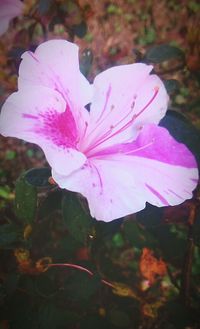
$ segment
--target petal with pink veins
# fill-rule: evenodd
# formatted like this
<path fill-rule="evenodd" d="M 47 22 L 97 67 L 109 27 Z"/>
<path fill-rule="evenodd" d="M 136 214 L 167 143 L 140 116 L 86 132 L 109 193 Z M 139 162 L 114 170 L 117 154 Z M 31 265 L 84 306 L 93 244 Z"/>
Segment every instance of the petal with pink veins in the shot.
<path fill-rule="evenodd" d="M 5 136 L 17 137 L 36 144 L 42 148 L 50 165 L 58 172 L 66 175 L 79 168 L 83 165 L 86 159 L 85 155 L 78 151 L 77 147 L 80 137 L 71 109 L 68 106 L 61 95 L 57 91 L 41 86 L 32 86 L 31 88 L 27 87 L 22 88 L 17 92 L 8 97 L 2 108 L 0 126 L 0 133 Z"/>
<path fill-rule="evenodd" d="M 198 174 L 197 165 L 194 157 L 186 146 L 177 142 L 173 139 L 165 128 L 158 127 L 154 125 L 149 125 L 144 127 L 137 139 L 132 143 L 121 145 L 117 148 L 108 150 L 108 152 L 98 153 L 89 159 L 87 163 L 80 169 L 67 176 L 63 176 L 53 171 L 53 177 L 60 187 L 68 189 L 80 193 L 87 198 L 91 214 L 94 217 L 98 220 L 110 221 L 127 215 L 142 210 L 148 202 L 158 207 L 181 204 L 184 200 L 192 198 L 192 192 L 196 187 L 198 179 Z"/>
<path fill-rule="evenodd" d="M 63 40 L 50 40 L 39 45 L 36 49 L 34 53 L 30 51 L 25 52 L 22 56 L 22 61 L 19 68 L 18 86 L 20 90 L 24 86 L 30 86 L 30 88 L 35 85 L 48 87 L 58 91 L 69 105 L 76 104 L 74 108 L 74 116 L 78 125 L 88 121 L 88 113 L 84 106 L 91 102 L 93 88 L 80 71 L 79 67 L 78 50 L 78 46 L 70 42 Z"/>
<path fill-rule="evenodd" d="M 111 68 L 99 74 L 94 81 L 94 97 L 91 105 L 90 122 L 83 148 L 87 154 L 97 148 L 101 149 L 114 144 L 124 142 L 135 139 L 143 125 L 149 123 L 158 123 L 165 114 L 167 109 L 168 97 L 165 87 L 158 77 L 150 74 L 153 67 L 142 63 L 138 64 L 125 65 Z"/>

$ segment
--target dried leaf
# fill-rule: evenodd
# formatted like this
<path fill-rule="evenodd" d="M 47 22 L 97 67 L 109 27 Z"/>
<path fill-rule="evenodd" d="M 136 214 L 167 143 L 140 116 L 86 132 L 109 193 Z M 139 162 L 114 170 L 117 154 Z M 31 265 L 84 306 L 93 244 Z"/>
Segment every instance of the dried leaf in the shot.
<path fill-rule="evenodd" d="M 141 257 L 140 262 L 140 271 L 144 278 L 148 279 L 151 285 L 152 284 L 155 282 L 157 276 L 164 276 L 166 273 L 166 265 L 164 261 L 160 259 L 159 260 L 153 256 L 153 251 L 147 248 L 143 248 Z"/>

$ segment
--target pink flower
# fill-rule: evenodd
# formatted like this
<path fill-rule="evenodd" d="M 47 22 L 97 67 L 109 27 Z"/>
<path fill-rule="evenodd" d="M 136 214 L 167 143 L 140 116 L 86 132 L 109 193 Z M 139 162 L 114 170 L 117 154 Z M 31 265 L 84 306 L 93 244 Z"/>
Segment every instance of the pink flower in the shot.
<path fill-rule="evenodd" d="M 23 3 L 19 0 L 0 0 L 0 36 L 4 34 L 7 30 L 9 25 L 9 23 L 13 18 L 22 14 L 23 7 Z"/>
<path fill-rule="evenodd" d="M 168 96 L 161 80 L 154 74 L 150 75 L 153 66 L 142 64 L 123 65 L 111 68 L 97 75 L 92 86 L 80 72 L 78 60 L 78 46 L 63 40 L 53 40 L 41 44 L 34 53 L 29 51 L 24 53 L 19 70 L 18 91 L 9 96 L 2 108 L 0 119 L 0 132 L 5 136 L 17 137 L 39 145 L 43 150 L 52 169 L 52 176 L 61 188 L 80 193 L 87 198 L 90 210 L 92 216 L 99 220 L 109 221 L 138 211 L 144 208 L 147 202 L 159 207 L 179 204 L 192 197 L 192 192 L 197 184 L 198 176 L 197 165 L 194 157 L 186 147 L 172 138 L 166 129 L 157 125 L 167 111 Z M 90 113 L 84 106 L 90 103 Z"/>

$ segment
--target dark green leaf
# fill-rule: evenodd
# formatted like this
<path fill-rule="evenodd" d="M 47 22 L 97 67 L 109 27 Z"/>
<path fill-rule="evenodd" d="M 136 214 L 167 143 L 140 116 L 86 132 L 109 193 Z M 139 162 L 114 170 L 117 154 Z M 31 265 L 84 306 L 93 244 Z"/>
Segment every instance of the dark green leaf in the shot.
<path fill-rule="evenodd" d="M 39 0 L 38 5 L 38 10 L 40 15 L 43 15 L 47 13 L 50 7 L 52 2 L 54 1 L 52 0 Z"/>
<path fill-rule="evenodd" d="M 109 316 L 111 323 L 118 327 L 126 327 L 130 325 L 130 319 L 127 313 L 124 312 L 120 310 L 114 309 L 109 312 Z"/>
<path fill-rule="evenodd" d="M 80 328 L 81 329 L 115 329 L 115 327 L 114 327 L 108 322 L 106 318 L 103 318 L 96 314 L 97 315 L 87 315 L 83 318 L 81 319 Z"/>
<path fill-rule="evenodd" d="M 36 187 L 51 187 L 51 185 L 48 180 L 51 176 L 51 169 L 47 167 L 43 167 L 45 168 L 34 168 L 27 171 L 24 175 L 25 178 L 28 183 Z"/>
<path fill-rule="evenodd" d="M 186 247 L 186 237 L 184 237 L 183 227 L 179 227 L 179 229 L 176 229 L 175 225 L 164 224 L 159 226 L 158 226 L 152 230 L 159 243 L 164 259 L 164 260 L 177 267 L 181 267 L 182 266 L 185 255 Z"/>
<path fill-rule="evenodd" d="M 92 227 L 92 223 L 93 221 L 89 214 L 86 213 L 86 212 L 81 205 L 76 193 L 70 192 L 72 193 L 68 193 L 63 197 L 62 204 L 62 209 L 64 222 L 66 223 L 67 228 L 70 233 L 74 238 L 76 240 L 84 243 L 88 237 L 91 231 Z"/>
<path fill-rule="evenodd" d="M 55 211 L 61 209 L 62 192 L 61 190 L 57 190 L 49 193 L 42 203 L 38 211 L 38 217 L 41 219 L 47 217 L 53 213 Z"/>
<path fill-rule="evenodd" d="M 12 329 L 25 329 L 29 328 L 30 329 L 34 329 L 39 328 L 37 324 L 37 315 L 36 308 L 34 308 L 34 303 L 31 302 L 29 294 L 17 292 L 19 293 L 14 293 L 10 299 L 7 305 L 5 317 L 9 319 L 9 328 Z"/>
<path fill-rule="evenodd" d="M 180 87 L 180 83 L 177 80 L 173 79 L 169 79 L 171 80 L 165 80 L 164 82 L 165 88 L 166 88 L 168 93 L 171 94 L 172 94 L 178 91 Z"/>
<path fill-rule="evenodd" d="M 176 47 L 172 46 L 165 44 L 167 45 L 162 44 L 164 45 L 158 45 L 151 48 L 146 52 L 144 59 L 150 63 L 160 63 L 176 58 L 180 58 L 180 60 L 183 60 L 184 58 L 184 54 L 182 50 Z"/>
<path fill-rule="evenodd" d="M 53 296 L 54 296 L 58 289 L 55 284 L 55 282 L 51 279 L 49 275 L 45 273 L 43 273 L 36 277 L 35 284 L 36 291 L 40 296 L 47 297 L 47 298 Z"/>
<path fill-rule="evenodd" d="M 39 325 L 38 329 L 55 329 L 68 328 L 68 325 L 75 325 L 75 324 L 79 319 L 79 315 L 74 312 L 69 312 L 65 306 L 63 309 L 60 306 L 59 308 L 51 301 L 46 301 L 46 302 L 41 305 L 40 304 L 39 315 Z"/>
<path fill-rule="evenodd" d="M 11 295 L 16 289 L 17 288 L 20 275 L 17 273 L 8 273 L 4 284 L 6 292 L 9 295 Z"/>
<path fill-rule="evenodd" d="M 87 31 L 87 26 L 85 22 L 83 20 L 81 23 L 77 25 L 73 25 L 72 28 L 72 32 L 73 30 L 74 34 L 80 38 L 82 38 L 86 35 Z"/>
<path fill-rule="evenodd" d="M 142 211 L 138 212 L 136 217 L 138 222 L 140 223 L 148 230 L 155 227 L 159 226 L 163 221 L 163 218 L 164 208 L 159 208 L 150 204 L 147 203 L 146 207 Z"/>
<path fill-rule="evenodd" d="M 94 276 L 96 275 L 90 276 L 89 274 L 81 272 L 78 272 L 74 273 L 70 280 L 67 281 L 66 286 L 67 294 L 70 299 L 75 300 L 88 300 L 99 288 L 101 284 L 100 281 L 99 276 Z"/>
<path fill-rule="evenodd" d="M 19 233 L 16 226 L 12 224 L 5 224 L 0 226 L 0 246 L 1 248 L 5 247 L 9 247 L 12 244 L 18 241 L 19 239 Z"/>
<path fill-rule="evenodd" d="M 93 54 L 91 49 L 85 49 L 82 54 L 80 61 L 80 70 L 85 77 L 87 77 L 91 69 L 91 67 L 93 59 Z"/>
<path fill-rule="evenodd" d="M 200 245 L 200 211 L 198 211 L 197 217 L 194 223 L 193 228 L 193 233 L 195 245 L 196 243 L 199 247 Z"/>
<path fill-rule="evenodd" d="M 37 205 L 37 190 L 35 186 L 30 185 L 27 181 L 25 177 L 26 173 L 19 177 L 16 183 L 15 194 L 15 211 L 16 215 L 26 223 L 31 223 L 34 221 L 36 213 Z"/>
<path fill-rule="evenodd" d="M 170 301 L 166 304 L 165 308 L 167 311 L 169 315 L 170 322 L 174 325 L 176 329 L 182 329 L 188 327 L 186 328 L 193 326 L 192 324 L 194 315 L 191 309 L 190 311 L 180 302 L 182 301 L 174 300 L 174 301 Z"/>
<path fill-rule="evenodd" d="M 123 225 L 123 231 L 126 238 L 133 246 L 138 248 L 149 247 L 153 248 L 154 247 L 156 243 L 154 238 L 151 236 L 149 232 L 134 220 L 126 220 Z"/>

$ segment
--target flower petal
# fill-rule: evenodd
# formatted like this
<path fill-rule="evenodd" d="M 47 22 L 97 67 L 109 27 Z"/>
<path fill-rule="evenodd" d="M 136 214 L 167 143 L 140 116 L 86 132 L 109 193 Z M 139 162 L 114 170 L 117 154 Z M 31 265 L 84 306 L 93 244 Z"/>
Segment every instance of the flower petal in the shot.
<path fill-rule="evenodd" d="M 8 28 L 10 20 L 14 19 L 13 18 L 22 14 L 23 7 L 23 3 L 21 1 L 17 0 L 0 0 L 0 36 L 5 33 Z"/>
<path fill-rule="evenodd" d="M 17 92 L 8 97 L 2 108 L 0 120 L 0 133 L 5 136 L 17 137 L 36 144 L 40 146 L 43 150 L 49 163 L 55 170 L 61 174 L 69 174 L 74 170 L 78 169 L 84 164 L 86 157 L 82 153 L 77 151 L 76 146 L 80 137 L 72 114 L 61 95 L 57 91 L 44 87 L 31 86 L 33 87 L 22 88 Z"/>
<path fill-rule="evenodd" d="M 135 142 L 128 144 L 121 145 L 121 148 L 110 153 L 98 154 L 92 158 L 81 168 L 67 177 L 58 175 L 54 170 L 53 175 L 56 182 L 63 188 L 78 192 L 85 196 L 88 200 L 90 211 L 92 216 L 99 220 L 110 221 L 127 215 L 142 210 L 147 202 L 159 207 L 179 204 L 192 197 L 192 192 L 197 185 L 198 175 L 197 164 L 192 154 L 184 145 L 177 142 L 170 136 L 166 129 L 153 125 L 149 125 L 144 127 L 141 133 Z"/>
<path fill-rule="evenodd" d="M 140 64 L 125 65 L 111 68 L 99 74 L 94 81 L 94 98 L 91 107 L 90 118 L 90 124 L 88 128 L 84 146 L 86 153 L 97 148 L 101 149 L 117 143 L 126 142 L 131 139 L 135 139 L 142 125 L 149 123 L 158 123 L 165 114 L 167 108 L 168 96 L 164 86 L 160 79 L 155 75 L 148 75 L 152 69 L 152 65 Z"/>
<path fill-rule="evenodd" d="M 65 40 L 50 40 L 39 45 L 33 54 L 30 50 L 26 52 L 22 55 L 22 61 L 20 65 L 18 83 L 19 87 L 30 85 L 40 85 L 48 87 L 58 91 L 68 103 L 76 103 L 77 107 L 81 106 L 82 107 L 91 102 L 92 92 L 92 87 L 86 79 L 81 73 L 79 69 L 78 50 L 78 46 Z"/>

